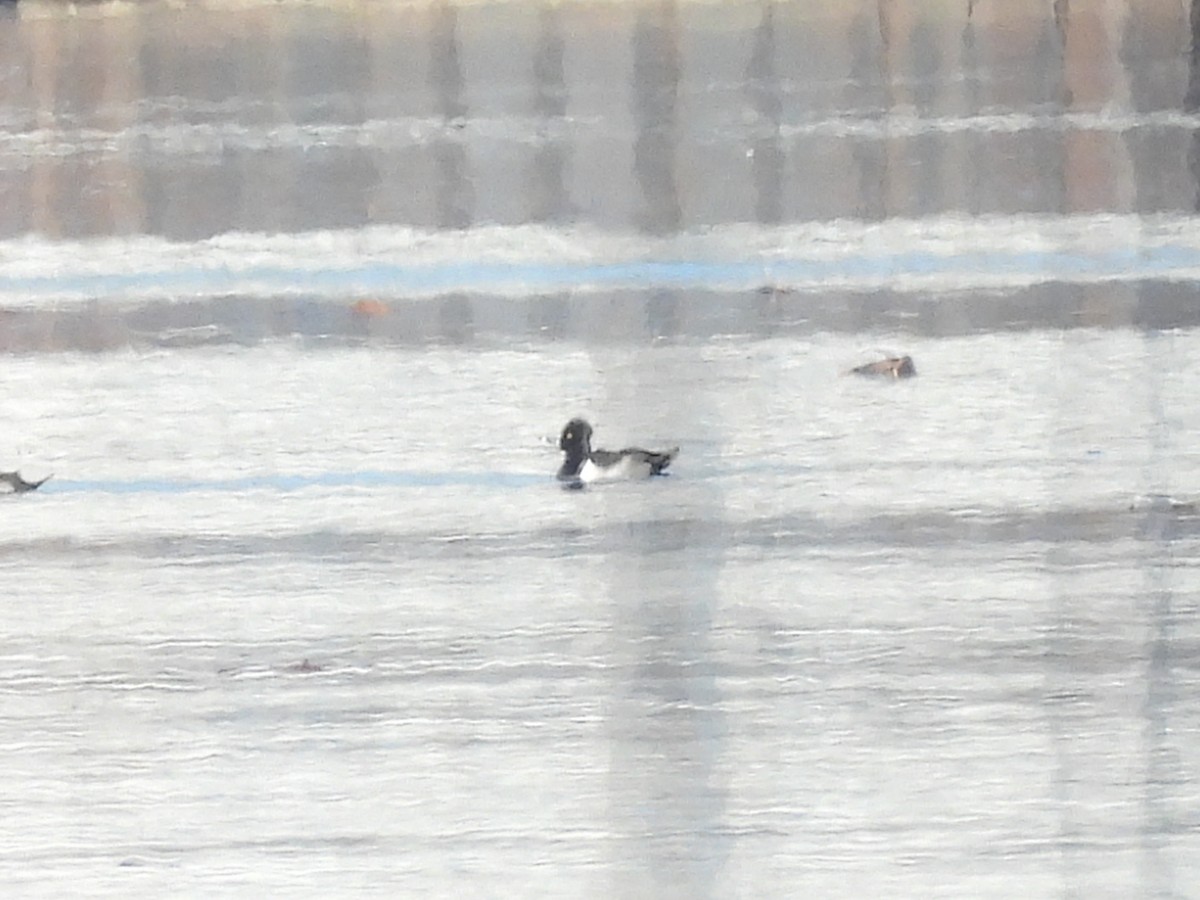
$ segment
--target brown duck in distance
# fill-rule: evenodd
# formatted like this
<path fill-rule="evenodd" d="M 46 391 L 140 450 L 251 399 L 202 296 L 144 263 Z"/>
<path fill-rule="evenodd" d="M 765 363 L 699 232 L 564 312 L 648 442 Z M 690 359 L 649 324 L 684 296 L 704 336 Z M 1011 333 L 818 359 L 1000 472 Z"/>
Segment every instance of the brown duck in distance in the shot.
<path fill-rule="evenodd" d="M 912 358 L 906 355 L 901 357 L 893 357 L 851 368 L 850 373 L 864 376 L 892 378 L 897 379 L 913 377 L 916 373 Z"/>
<path fill-rule="evenodd" d="M 52 476 L 47 477 L 37 481 L 28 481 L 21 477 L 17 471 L 11 472 L 0 472 L 0 484 L 8 484 L 12 493 L 23 493 L 36 490 Z"/>

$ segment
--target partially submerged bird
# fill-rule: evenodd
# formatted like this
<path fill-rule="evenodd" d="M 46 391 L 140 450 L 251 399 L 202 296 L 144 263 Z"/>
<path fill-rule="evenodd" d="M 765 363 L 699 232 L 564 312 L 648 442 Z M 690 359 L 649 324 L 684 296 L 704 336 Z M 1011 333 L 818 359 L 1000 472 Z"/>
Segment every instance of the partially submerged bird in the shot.
<path fill-rule="evenodd" d="M 665 474 L 665 470 L 679 453 L 678 447 L 663 451 L 651 451 L 634 447 L 613 451 L 591 449 L 592 428 L 587 421 L 577 418 L 567 423 L 560 436 L 559 445 L 565 456 L 564 461 L 557 474 L 557 480 L 576 483 L 590 483 L 609 480 L 638 479 Z"/>
<path fill-rule="evenodd" d="M 0 472 L 0 482 L 9 485 L 11 493 L 22 493 L 35 490 L 47 481 L 52 475 L 37 481 L 28 481 L 21 477 L 18 471 Z"/>
<path fill-rule="evenodd" d="M 906 355 L 901 357 L 893 357 L 851 368 L 850 373 L 867 376 L 873 376 L 888 377 L 898 379 L 916 376 L 916 371 L 911 357 Z"/>

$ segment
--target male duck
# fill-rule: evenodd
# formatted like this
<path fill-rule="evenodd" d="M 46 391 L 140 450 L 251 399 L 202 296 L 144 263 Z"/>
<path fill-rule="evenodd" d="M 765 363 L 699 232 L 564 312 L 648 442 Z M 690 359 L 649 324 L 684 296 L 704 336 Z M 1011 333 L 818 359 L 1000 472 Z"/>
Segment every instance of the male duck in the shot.
<path fill-rule="evenodd" d="M 577 418 L 567 423 L 560 436 L 559 445 L 565 456 L 564 461 L 557 474 L 559 481 L 590 483 L 601 481 L 639 479 L 665 474 L 665 470 L 679 453 L 678 447 L 663 451 L 651 451 L 639 448 L 627 448 L 617 451 L 593 450 L 591 446 L 592 427 L 587 421 Z"/>

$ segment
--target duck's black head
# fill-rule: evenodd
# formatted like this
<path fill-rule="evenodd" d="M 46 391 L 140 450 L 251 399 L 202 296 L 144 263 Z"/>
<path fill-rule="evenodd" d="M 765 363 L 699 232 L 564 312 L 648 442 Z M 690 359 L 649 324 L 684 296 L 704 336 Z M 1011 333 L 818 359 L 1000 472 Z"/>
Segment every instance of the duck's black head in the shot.
<path fill-rule="evenodd" d="M 560 449 L 568 453 L 577 448 L 581 448 L 585 454 L 590 451 L 590 440 L 592 433 L 592 428 L 586 420 L 576 418 L 567 423 L 561 434 L 559 444 Z"/>
<path fill-rule="evenodd" d="M 590 454 L 592 429 L 588 422 L 582 419 L 576 418 L 567 423 L 560 436 L 559 446 L 566 456 L 558 474 L 560 480 L 575 478 Z"/>

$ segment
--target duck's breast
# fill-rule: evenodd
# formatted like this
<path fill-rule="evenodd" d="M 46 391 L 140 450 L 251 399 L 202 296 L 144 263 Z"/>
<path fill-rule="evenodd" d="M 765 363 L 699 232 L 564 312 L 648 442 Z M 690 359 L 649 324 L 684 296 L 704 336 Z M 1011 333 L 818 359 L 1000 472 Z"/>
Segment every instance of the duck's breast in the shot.
<path fill-rule="evenodd" d="M 586 483 L 647 478 L 650 474 L 650 464 L 630 454 L 622 454 L 606 464 L 604 462 L 598 463 L 592 459 L 586 460 L 580 471 L 579 478 Z"/>

